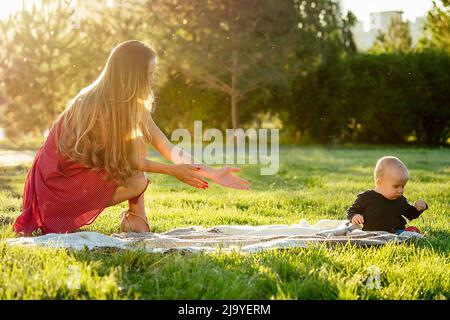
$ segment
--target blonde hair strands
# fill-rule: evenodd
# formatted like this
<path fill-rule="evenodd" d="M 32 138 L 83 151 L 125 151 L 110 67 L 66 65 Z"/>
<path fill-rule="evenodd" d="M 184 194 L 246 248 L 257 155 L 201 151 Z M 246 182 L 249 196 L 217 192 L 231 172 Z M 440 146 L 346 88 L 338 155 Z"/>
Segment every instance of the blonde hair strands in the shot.
<path fill-rule="evenodd" d="M 104 68 L 98 78 L 91 84 L 83 89 L 68 103 L 67 107 L 59 116 L 55 123 L 57 132 L 56 137 L 56 143 L 60 152 L 71 160 L 79 162 L 95 170 L 104 169 L 108 179 L 112 179 L 123 185 L 126 179 L 132 175 L 139 155 L 139 142 L 151 143 L 151 136 L 147 125 L 151 115 L 154 100 L 153 89 L 153 73 L 156 66 L 156 54 L 148 45 L 136 40 L 129 40 L 118 45 L 111 51 Z"/>

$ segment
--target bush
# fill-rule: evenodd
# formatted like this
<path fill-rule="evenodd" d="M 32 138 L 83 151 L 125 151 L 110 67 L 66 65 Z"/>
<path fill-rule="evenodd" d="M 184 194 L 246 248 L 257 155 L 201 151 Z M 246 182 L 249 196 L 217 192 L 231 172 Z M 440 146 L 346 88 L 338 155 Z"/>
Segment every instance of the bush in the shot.
<path fill-rule="evenodd" d="M 444 53 L 432 51 L 424 51 L 405 54 L 359 54 L 350 56 L 331 64 L 323 64 L 306 76 L 298 78 L 293 90 L 293 99 L 287 113 L 293 125 L 302 130 L 314 140 L 322 143 L 336 141 L 345 142 L 352 141 L 375 143 L 405 143 L 412 136 L 421 144 L 433 145 L 445 144 L 449 137 L 450 119 L 450 98 L 447 92 L 450 82 L 450 57 Z"/>

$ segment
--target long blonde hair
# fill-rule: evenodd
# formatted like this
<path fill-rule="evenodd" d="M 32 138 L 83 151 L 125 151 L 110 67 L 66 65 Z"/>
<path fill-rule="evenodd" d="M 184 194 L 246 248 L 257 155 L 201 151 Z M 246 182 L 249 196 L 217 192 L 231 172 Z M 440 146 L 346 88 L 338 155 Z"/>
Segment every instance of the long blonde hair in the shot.
<path fill-rule="evenodd" d="M 154 101 L 153 88 L 153 73 L 156 66 L 156 54 L 148 45 L 136 40 L 129 40 L 118 45 L 111 51 L 104 68 L 98 78 L 91 84 L 83 89 L 68 103 L 67 107 L 59 116 L 55 123 L 56 130 L 55 141 L 60 152 L 71 160 L 79 162 L 94 170 L 105 170 L 108 179 L 112 179 L 120 184 L 124 184 L 126 179 L 132 175 L 139 155 L 139 142 L 148 143 L 152 140 L 147 123 L 150 119 Z"/>

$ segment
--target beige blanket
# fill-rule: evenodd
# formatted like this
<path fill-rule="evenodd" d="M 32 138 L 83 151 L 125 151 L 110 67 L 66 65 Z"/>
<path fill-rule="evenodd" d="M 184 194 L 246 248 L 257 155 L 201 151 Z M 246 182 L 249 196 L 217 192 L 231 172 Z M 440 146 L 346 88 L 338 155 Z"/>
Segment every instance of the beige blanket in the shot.
<path fill-rule="evenodd" d="M 299 224 L 289 225 L 270 225 L 256 226 L 224 225 L 206 228 L 196 226 L 176 229 L 163 233 L 120 233 L 109 236 L 94 232 L 83 232 L 64 234 L 49 234 L 37 237 L 10 238 L 5 241 L 10 245 L 31 246 L 42 246 L 81 249 L 85 247 L 90 249 L 97 248 L 139 249 L 149 252 L 164 252 L 178 250 L 195 252 L 200 251 L 213 251 L 217 250 L 226 251 L 237 250 L 241 252 L 258 252 L 270 249 L 302 247 L 317 243 L 336 244 L 350 243 L 359 246 L 366 246 L 383 245 L 390 242 L 397 243 L 402 243 L 413 238 L 422 238 L 422 235 L 412 232 L 404 232 L 399 235 L 383 232 L 368 232 L 360 230 L 357 226 L 349 224 L 347 220 L 321 220 L 312 226 L 303 219 Z"/>

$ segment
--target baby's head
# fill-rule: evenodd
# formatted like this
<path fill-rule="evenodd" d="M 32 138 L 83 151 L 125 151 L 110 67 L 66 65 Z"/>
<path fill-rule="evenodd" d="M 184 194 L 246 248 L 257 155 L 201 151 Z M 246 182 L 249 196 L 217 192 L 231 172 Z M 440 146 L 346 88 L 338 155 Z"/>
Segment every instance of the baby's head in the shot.
<path fill-rule="evenodd" d="M 408 171 L 406 167 L 398 158 L 391 156 L 387 156 L 379 159 L 375 167 L 374 176 L 376 191 L 382 194 L 385 198 L 393 200 L 398 198 L 402 196 L 404 188 L 408 180 Z"/>

